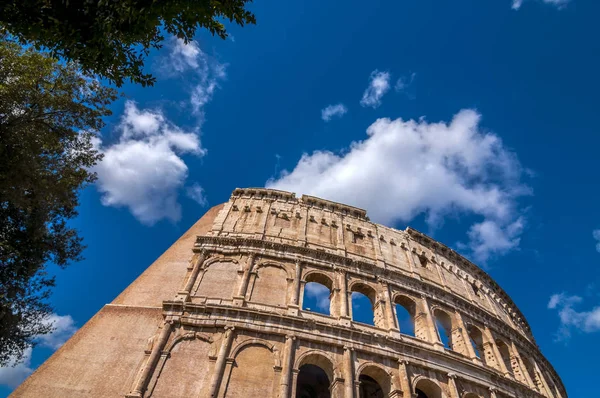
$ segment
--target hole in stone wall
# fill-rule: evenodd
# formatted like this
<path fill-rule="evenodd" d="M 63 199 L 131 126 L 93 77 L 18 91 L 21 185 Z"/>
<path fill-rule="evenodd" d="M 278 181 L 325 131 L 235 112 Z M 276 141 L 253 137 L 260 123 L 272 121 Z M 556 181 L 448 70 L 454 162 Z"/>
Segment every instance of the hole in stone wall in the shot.
<path fill-rule="evenodd" d="M 300 367 L 298 377 L 297 376 L 296 398 L 329 398 L 331 397 L 329 389 L 330 383 L 328 376 L 323 369 L 315 365 L 310 364 L 306 364 Z"/>
<path fill-rule="evenodd" d="M 360 387 L 360 391 L 359 398 L 384 398 L 384 394 L 381 386 L 377 382 L 376 380 L 371 377 L 367 375 L 362 375 L 359 377 Z"/>
<path fill-rule="evenodd" d="M 411 336 L 415 337 L 415 324 L 416 306 L 415 302 L 411 299 L 405 296 L 398 296 L 395 300 L 395 304 L 396 314 L 398 322 L 400 333 Z"/>
<path fill-rule="evenodd" d="M 304 287 L 303 310 L 308 310 L 326 315 L 330 315 L 330 302 L 331 290 L 326 286 L 317 282 L 307 282 Z"/>
<path fill-rule="evenodd" d="M 435 322 L 438 333 L 439 338 L 444 347 L 451 350 L 452 348 L 451 332 L 452 330 L 452 322 L 450 316 L 445 312 L 437 309 L 434 313 Z"/>

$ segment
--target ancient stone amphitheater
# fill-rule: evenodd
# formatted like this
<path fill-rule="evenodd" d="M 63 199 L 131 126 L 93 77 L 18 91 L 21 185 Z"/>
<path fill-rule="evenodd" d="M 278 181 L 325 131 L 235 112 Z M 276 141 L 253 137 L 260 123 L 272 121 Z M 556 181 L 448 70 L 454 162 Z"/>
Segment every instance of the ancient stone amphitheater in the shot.
<path fill-rule="evenodd" d="M 445 398 L 567 397 L 563 384 L 549 362 L 541 355 L 525 318 L 504 291 L 482 270 L 446 246 L 410 228 L 403 232 L 370 222 L 364 210 L 308 196 L 297 198 L 293 193 L 264 189 L 236 189 L 228 202 L 212 209 L 109 305 L 105 306 L 72 338 L 14 392 L 14 397 L 248 397 Z M 303 305 L 307 285 L 316 283 L 329 290 L 329 316 L 310 310 Z M 352 294 L 361 293 L 369 298 L 373 312 L 373 326 L 353 320 Z"/>

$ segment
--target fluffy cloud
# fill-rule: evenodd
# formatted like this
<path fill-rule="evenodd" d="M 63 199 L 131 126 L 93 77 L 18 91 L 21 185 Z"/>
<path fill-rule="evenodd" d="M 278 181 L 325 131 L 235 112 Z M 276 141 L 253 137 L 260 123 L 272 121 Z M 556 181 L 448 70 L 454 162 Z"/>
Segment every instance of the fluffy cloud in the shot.
<path fill-rule="evenodd" d="M 139 110 L 134 101 L 127 101 L 123 115 L 117 129 L 121 133 L 118 141 L 111 145 L 104 146 L 99 138 L 95 144 L 104 155 L 104 159 L 93 169 L 98 173 L 97 188 L 102 194 L 102 203 L 106 206 L 127 207 L 140 222 L 151 225 L 162 219 L 178 221 L 181 215 L 181 207 L 178 202 L 178 190 L 183 186 L 188 173 L 188 168 L 181 157 L 184 153 L 202 157 L 206 152 L 201 146 L 197 131 L 185 131 L 170 122 L 160 110 Z"/>
<path fill-rule="evenodd" d="M 77 330 L 74 321 L 71 316 L 61 316 L 53 314 L 44 322 L 53 324 L 55 330 L 51 333 L 39 336 L 36 340 L 39 346 L 48 348 L 55 350 L 64 344 Z M 0 385 L 5 385 L 11 388 L 15 388 L 23 382 L 34 370 L 31 365 L 32 348 L 30 347 L 24 351 L 24 355 L 22 361 L 18 363 L 11 361 L 7 367 L 0 367 Z"/>
<path fill-rule="evenodd" d="M 557 334 L 557 340 L 563 340 L 568 339 L 571 335 L 573 330 L 588 333 L 600 331 L 600 307 L 598 306 L 593 308 L 589 311 L 577 311 L 572 307 L 583 302 L 583 298 L 575 295 L 568 295 L 565 293 L 551 295 L 547 308 L 559 311 L 560 327 Z"/>
<path fill-rule="evenodd" d="M 390 73 L 386 72 L 382 72 L 375 70 L 371 73 L 370 78 L 369 85 L 363 94 L 360 104 L 364 107 L 369 107 L 376 108 L 381 105 L 381 98 L 389 91 L 390 87 Z"/>
<path fill-rule="evenodd" d="M 305 292 L 307 296 L 316 299 L 316 304 L 318 309 L 325 311 L 329 311 L 330 303 L 329 299 L 330 293 L 328 288 L 318 283 L 310 282 L 305 285 Z"/>
<path fill-rule="evenodd" d="M 311 154 L 304 153 L 292 172 L 283 171 L 279 178 L 266 181 L 268 187 L 313 195 L 365 208 L 376 222 L 391 225 L 398 221 L 408 222 L 420 214 L 425 214 L 427 222 L 433 227 L 440 226 L 445 215 L 461 213 L 471 214 L 480 218 L 468 232 L 469 243 L 465 246 L 477 261 L 484 262 L 492 255 L 500 255 L 518 246 L 524 222 L 518 211 L 517 200 L 520 196 L 530 194 L 530 190 L 520 182 L 522 170 L 516 156 L 505 148 L 497 135 L 483 131 L 479 126 L 481 116 L 474 110 L 462 110 L 448 123 L 430 123 L 424 120 L 378 119 L 367 130 L 367 137 L 362 141 L 354 142 L 343 152 L 316 151 Z"/>
<path fill-rule="evenodd" d="M 559 9 L 564 7 L 572 0 L 542 0 L 543 2 L 544 3 L 556 6 Z M 513 0 L 512 4 L 512 8 L 516 10 L 520 9 L 524 0 Z"/>
<path fill-rule="evenodd" d="M 327 122 L 331 120 L 332 118 L 337 117 L 342 117 L 346 112 L 347 114 L 347 109 L 345 105 L 341 103 L 334 105 L 330 105 L 323 109 L 322 108 L 321 115 L 322 119 Z"/>
<path fill-rule="evenodd" d="M 596 249 L 600 254 L 600 229 L 596 230 L 594 230 L 592 234 L 594 239 L 597 241 L 596 244 Z"/>
<path fill-rule="evenodd" d="M 226 69 L 227 65 L 221 63 L 201 50 L 197 43 L 192 41 L 187 44 L 181 39 L 173 37 L 169 45 L 170 51 L 167 57 L 162 60 L 161 70 L 167 76 L 172 77 L 185 75 L 187 80 L 192 83 L 190 91 L 190 104 L 193 112 L 197 115 L 203 116 L 202 108 L 211 100 L 216 90 L 219 86 L 219 82 L 226 78 Z M 192 72 L 191 74 L 185 72 Z"/>
<path fill-rule="evenodd" d="M 187 188 L 186 193 L 188 197 L 195 201 L 200 205 L 204 207 L 208 205 L 208 201 L 206 198 L 204 190 L 199 184 L 195 183 L 193 185 Z"/>

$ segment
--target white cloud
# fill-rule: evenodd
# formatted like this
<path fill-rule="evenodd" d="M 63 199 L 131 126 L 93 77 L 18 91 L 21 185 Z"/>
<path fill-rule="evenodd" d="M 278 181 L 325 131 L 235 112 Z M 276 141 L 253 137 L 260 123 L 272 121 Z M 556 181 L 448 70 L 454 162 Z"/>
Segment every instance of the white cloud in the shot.
<path fill-rule="evenodd" d="M 565 7 L 571 0 L 542 0 L 543 3 L 548 4 L 555 6 L 560 9 Z M 512 5 L 512 9 L 519 10 L 522 5 L 524 0 L 513 0 Z"/>
<path fill-rule="evenodd" d="M 219 86 L 219 81 L 226 79 L 226 69 L 227 65 L 221 63 L 201 50 L 197 43 L 192 41 L 187 44 L 181 39 L 173 37 L 169 46 L 170 50 L 169 55 L 163 60 L 161 70 L 168 76 L 181 75 L 191 70 L 192 74 L 186 74 L 186 78 L 192 83 L 190 90 L 190 103 L 193 113 L 200 116 L 204 115 L 202 109 L 212 98 L 216 90 Z"/>
<path fill-rule="evenodd" d="M 394 88 L 396 92 L 402 92 L 408 87 L 412 84 L 416 76 L 416 73 L 412 73 L 409 78 L 405 76 L 401 77 L 397 80 L 395 85 Z"/>
<path fill-rule="evenodd" d="M 329 300 L 330 292 L 328 288 L 318 283 L 310 282 L 305 284 L 305 292 L 308 296 L 316 299 L 317 308 L 326 311 L 328 311 L 330 307 L 330 302 Z"/>
<path fill-rule="evenodd" d="M 36 342 L 42 347 L 46 347 L 55 350 L 64 344 L 77 330 L 74 321 L 70 315 L 60 316 L 56 314 L 51 314 L 45 322 L 52 324 L 55 330 L 51 333 L 37 337 Z M 0 367 L 0 385 L 5 385 L 11 388 L 15 388 L 23 382 L 34 370 L 31 366 L 32 347 L 25 348 L 22 360 L 18 364 L 12 359 L 7 367 Z"/>
<path fill-rule="evenodd" d="M 322 119 L 323 120 L 327 122 L 331 120 L 332 118 L 337 117 L 342 117 L 348 111 L 345 105 L 341 103 L 334 105 L 330 105 L 323 109 L 322 109 L 321 113 Z"/>
<path fill-rule="evenodd" d="M 596 249 L 600 254 L 600 229 L 596 230 L 594 230 L 592 234 L 594 239 L 597 240 L 596 245 Z"/>
<path fill-rule="evenodd" d="M 389 91 L 390 87 L 390 73 L 386 72 L 381 72 L 375 69 L 370 76 L 370 80 L 369 85 L 363 94 L 360 104 L 364 107 L 368 106 L 374 108 L 378 108 L 381 104 L 381 98 Z"/>
<path fill-rule="evenodd" d="M 123 115 L 117 129 L 120 133 L 119 141 L 111 145 L 103 146 L 98 138 L 96 145 L 104 155 L 104 159 L 93 169 L 98 175 L 97 188 L 102 194 L 102 203 L 106 206 L 127 207 L 140 222 L 151 225 L 162 219 L 178 221 L 181 215 L 181 207 L 178 202 L 178 191 L 183 185 L 188 173 L 188 168 L 181 157 L 184 153 L 202 157 L 207 152 L 201 146 L 197 131 L 185 131 L 171 123 L 160 110 L 139 110 L 135 102 L 127 101 Z"/>
<path fill-rule="evenodd" d="M 491 256 L 501 254 L 518 246 L 524 222 L 518 211 L 517 198 L 531 191 L 519 181 L 523 172 L 515 155 L 506 149 L 497 135 L 484 131 L 479 127 L 480 115 L 472 110 L 462 110 L 448 123 L 430 123 L 424 120 L 378 119 L 367 130 L 367 137 L 362 141 L 352 142 L 347 150 L 339 154 L 328 151 L 316 151 L 311 154 L 304 153 L 292 172 L 283 171 L 279 178 L 267 181 L 267 187 L 308 194 L 365 208 L 374 221 L 389 225 L 399 221 L 407 222 L 424 213 L 430 226 L 436 227 L 441 224 L 444 216 L 457 213 L 471 214 L 481 218 L 470 228 L 468 248 L 477 261 L 484 262 Z"/>
<path fill-rule="evenodd" d="M 186 193 L 188 197 L 189 197 L 203 207 L 207 206 L 208 205 L 208 201 L 205 195 L 204 189 L 197 183 L 194 183 L 193 185 L 187 188 Z"/>
<path fill-rule="evenodd" d="M 548 309 L 553 309 L 558 311 L 560 322 L 560 327 L 557 334 L 557 340 L 565 340 L 569 338 L 574 330 L 586 333 L 590 333 L 600 331 L 600 306 L 595 307 L 588 311 L 577 311 L 572 307 L 583 302 L 583 298 L 575 295 L 568 295 L 565 293 L 551 295 L 548 305 Z"/>

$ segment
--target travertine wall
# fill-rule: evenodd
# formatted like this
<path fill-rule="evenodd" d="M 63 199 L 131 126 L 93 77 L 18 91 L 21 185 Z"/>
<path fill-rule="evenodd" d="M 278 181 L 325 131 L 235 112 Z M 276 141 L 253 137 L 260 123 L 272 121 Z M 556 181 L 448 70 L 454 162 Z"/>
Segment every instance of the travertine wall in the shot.
<path fill-rule="evenodd" d="M 435 398 L 568 397 L 558 376 L 537 348 L 527 322 L 511 300 L 486 273 L 450 249 L 415 230 L 399 231 L 369 222 L 364 210 L 307 196 L 297 199 L 293 193 L 263 189 L 236 189 L 227 203 L 211 211 L 112 303 L 108 305 L 15 392 L 13 396 L 42 396 L 171 397 L 296 397 L 305 392 L 304 369 L 311 365 L 321 368 L 328 397 L 361 398 L 371 382 L 377 397 L 420 397 Z M 318 282 L 330 290 L 330 316 L 303 309 L 304 286 L 310 282 Z M 374 326 L 353 321 L 351 292 L 365 293 L 373 305 Z M 412 336 L 399 329 L 395 304 L 402 305 L 410 313 L 414 328 Z M 444 328 L 449 342 L 445 347 L 440 337 Z"/>

